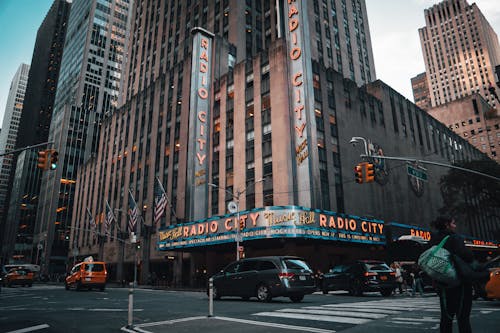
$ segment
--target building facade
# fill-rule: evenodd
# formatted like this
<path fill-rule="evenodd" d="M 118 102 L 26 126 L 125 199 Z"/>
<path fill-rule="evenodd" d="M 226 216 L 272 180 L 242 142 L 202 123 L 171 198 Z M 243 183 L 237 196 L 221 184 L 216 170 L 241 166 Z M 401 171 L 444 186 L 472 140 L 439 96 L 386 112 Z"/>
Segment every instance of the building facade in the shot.
<path fill-rule="evenodd" d="M 433 108 L 428 111 L 430 115 L 437 119 L 444 124 L 450 129 L 467 140 L 479 150 L 498 162 L 499 161 L 500 133 L 500 116 L 497 109 L 493 108 L 478 94 L 471 95 Z"/>
<path fill-rule="evenodd" d="M 475 3 L 469 5 L 466 0 L 446 0 L 425 10 L 425 16 L 426 26 L 419 29 L 419 33 L 425 65 L 430 98 L 432 108 L 478 92 L 492 106 L 498 105 L 498 100 L 490 93 L 489 89 L 496 81 L 494 76 L 495 72 L 495 66 L 500 63 L 500 47 L 497 35 Z"/>
<path fill-rule="evenodd" d="M 7 99 L 2 126 L 2 130 L 0 133 L 0 151 L 2 153 L 14 150 L 18 133 L 18 130 L 23 107 L 30 66 L 26 64 L 21 64 L 18 68 L 11 82 L 9 93 Z M 0 156 L 0 220 L 3 221 L 6 210 L 5 206 L 9 191 L 9 179 L 12 168 L 13 161 L 15 157 L 11 155 Z"/>
<path fill-rule="evenodd" d="M 78 170 L 70 240 L 79 256 L 95 255 L 109 263 L 111 279 L 132 279 L 136 250 L 139 256 L 139 277 L 145 283 L 149 274 L 165 277 L 164 282 L 180 285 L 204 285 L 206 277 L 234 259 L 236 251 L 245 256 L 280 254 L 295 254 L 306 258 L 313 266 L 326 270 L 332 264 L 362 256 L 383 258 L 386 239 L 385 227 L 395 221 L 423 230 L 437 214 L 442 203 L 438 181 L 447 169 L 431 166 L 426 169 L 431 179 L 427 182 L 408 176 L 406 163 L 369 158 L 376 165 L 375 182 L 361 185 L 354 182 L 353 167 L 362 160 L 360 154 L 418 157 L 448 163 L 459 160 L 488 158 L 463 139 L 379 80 L 362 87 L 309 54 L 313 54 L 308 21 L 314 20 L 308 1 L 296 1 L 286 5 L 282 10 L 285 29 L 281 38 L 275 37 L 266 49 L 238 61 L 239 47 L 204 29 L 188 30 L 193 35 L 180 44 L 184 53 L 161 59 L 168 46 L 143 52 L 142 43 L 132 42 L 125 104 L 102 124 L 98 154 Z M 140 249 L 129 242 L 127 232 L 129 191 L 140 211 L 139 228 Z M 158 224 L 154 223 L 154 185 L 158 178 L 168 196 L 168 210 Z M 462 233 L 485 238 L 495 226 L 485 215 L 463 225 Z M 166 18 L 180 17 L 201 18 L 178 3 L 157 5 Z M 159 9 L 139 2 L 134 11 L 134 25 Z M 115 221 L 110 230 L 105 229 L 104 202 L 109 203 L 115 214 Z M 177 33 L 159 30 L 149 45 Z M 139 24 L 131 32 L 149 34 L 153 29 Z M 353 147 L 350 143 L 354 137 L 364 139 L 366 144 Z M 96 231 L 92 232 L 89 209 L 96 223 Z M 241 238 L 242 248 L 236 249 L 236 238 Z M 152 61 L 149 66 L 141 62 L 143 58 Z M 228 214 L 229 206 L 237 211 Z M 230 2 L 215 2 L 220 6 Z"/>
<path fill-rule="evenodd" d="M 41 267 L 44 273 L 65 273 L 69 238 L 73 200 L 77 170 L 80 164 L 94 155 L 98 149 L 99 130 L 103 116 L 113 113 L 117 106 L 128 31 L 130 4 L 129 0 L 97 1 L 76 0 L 72 2 L 66 35 L 49 134 L 49 140 L 54 142 L 53 148 L 59 152 L 59 164 L 56 170 L 43 172 L 37 215 L 34 243 L 43 247 L 43 251 L 39 254 Z"/>
<path fill-rule="evenodd" d="M 65 0 L 55 0 L 38 30 L 29 75 L 16 143 L 16 148 L 21 148 L 47 142 L 55 96 L 66 31 L 67 21 L 71 4 Z M 38 258 L 34 258 L 33 237 L 35 224 L 41 173 L 36 169 L 36 161 L 37 151 L 47 147 L 41 147 L 35 150 L 22 153 L 14 165 L 16 171 L 11 173 L 10 186 L 10 196 L 8 210 L 5 215 L 6 221 L 6 229 L 4 230 L 6 250 L 2 255 L 7 260 L 13 260 L 12 255 L 16 255 L 20 262 L 36 262 Z"/>
<path fill-rule="evenodd" d="M 419 107 L 424 110 L 428 110 L 431 106 L 429 87 L 428 85 L 426 72 L 419 74 L 411 79 L 412 90 L 414 99 L 414 103 Z"/>

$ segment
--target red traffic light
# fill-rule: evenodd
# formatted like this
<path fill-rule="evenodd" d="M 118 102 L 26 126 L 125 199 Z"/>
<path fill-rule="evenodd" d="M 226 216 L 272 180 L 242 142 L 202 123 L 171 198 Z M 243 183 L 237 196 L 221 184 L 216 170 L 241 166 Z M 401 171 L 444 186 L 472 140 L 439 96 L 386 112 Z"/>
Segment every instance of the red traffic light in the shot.
<path fill-rule="evenodd" d="M 375 180 L 374 165 L 371 163 L 366 163 L 365 166 L 365 182 L 368 183 L 372 182 Z"/>
<path fill-rule="evenodd" d="M 361 184 L 364 182 L 364 164 L 367 162 L 360 162 L 362 163 L 358 163 L 354 168 L 354 172 L 355 178 L 356 183 Z"/>
<path fill-rule="evenodd" d="M 47 151 L 45 150 L 38 152 L 37 167 L 43 170 L 45 170 L 47 167 Z"/>

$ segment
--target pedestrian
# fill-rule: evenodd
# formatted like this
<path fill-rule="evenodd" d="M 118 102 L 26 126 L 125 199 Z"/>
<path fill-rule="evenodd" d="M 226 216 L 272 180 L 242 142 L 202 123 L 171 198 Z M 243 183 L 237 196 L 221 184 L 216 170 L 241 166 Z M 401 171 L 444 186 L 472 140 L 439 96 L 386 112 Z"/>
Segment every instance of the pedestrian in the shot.
<path fill-rule="evenodd" d="M 424 296 L 423 291 L 423 271 L 415 264 L 412 269 L 411 273 L 413 277 L 412 286 L 412 297 L 414 297 L 416 293 L 417 289 L 419 293 L 422 298 Z"/>
<path fill-rule="evenodd" d="M 437 289 L 440 299 L 440 307 L 441 311 L 440 328 L 440 333 L 452 333 L 452 328 L 453 318 L 456 316 L 460 333 L 471 333 L 470 315 L 472 306 L 472 283 L 461 280 L 459 285 L 455 287 L 448 287 L 436 282 Z M 450 236 L 443 247 L 452 254 L 457 256 L 467 263 L 472 263 L 473 259 L 473 254 L 471 250 L 465 247 L 464 239 L 456 233 L 456 223 L 454 219 L 446 216 L 440 216 L 431 222 L 431 226 L 438 231 L 433 234 L 429 246 L 438 245 L 445 236 Z"/>
<path fill-rule="evenodd" d="M 390 267 L 394 270 L 395 274 L 395 277 L 399 292 L 401 295 L 403 292 L 403 277 L 401 268 L 398 262 L 393 262 Z"/>

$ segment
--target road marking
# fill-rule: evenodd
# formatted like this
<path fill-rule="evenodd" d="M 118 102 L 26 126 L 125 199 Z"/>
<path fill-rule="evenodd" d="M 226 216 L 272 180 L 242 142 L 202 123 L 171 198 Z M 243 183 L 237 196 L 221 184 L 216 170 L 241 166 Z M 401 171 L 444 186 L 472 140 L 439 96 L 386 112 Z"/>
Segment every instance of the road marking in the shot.
<path fill-rule="evenodd" d="M 213 319 L 217 319 L 236 322 L 255 325 L 262 326 L 281 328 L 292 330 L 298 330 L 310 332 L 321 333 L 334 333 L 337 331 L 310 327 L 307 327 L 291 325 L 273 323 L 261 322 L 236 318 L 222 317 L 212 317 Z"/>
<path fill-rule="evenodd" d="M 295 319 L 313 320 L 330 322 L 334 322 L 352 324 L 362 324 L 367 323 L 371 321 L 371 319 L 349 318 L 345 317 L 333 316 L 328 316 L 307 314 L 275 312 L 260 312 L 253 315 L 262 316 L 277 317 Z"/>
<path fill-rule="evenodd" d="M 424 317 L 420 318 L 410 317 L 397 317 L 393 318 L 390 318 L 397 321 L 420 322 L 440 322 L 440 320 L 439 318 L 431 317 Z"/>
<path fill-rule="evenodd" d="M 278 312 L 297 313 L 306 313 L 322 315 L 328 315 L 341 316 L 372 319 L 377 319 L 384 318 L 388 315 L 384 314 L 368 313 L 359 312 L 361 313 L 354 313 L 347 311 L 343 311 L 326 309 L 319 307 L 304 307 L 306 308 L 292 309 L 281 309 L 277 310 Z"/>
<path fill-rule="evenodd" d="M 157 322 L 153 322 L 135 325 L 135 327 L 146 327 L 164 325 L 169 324 L 173 324 L 181 322 L 189 321 L 194 320 L 205 319 L 208 317 L 204 316 L 198 316 L 194 317 L 189 317 L 176 319 L 164 321 Z"/>
<path fill-rule="evenodd" d="M 420 322 L 411 322 L 403 321 L 389 320 L 388 322 L 395 324 L 411 325 L 415 325 L 415 326 L 423 324 Z"/>
<path fill-rule="evenodd" d="M 383 309 L 371 308 L 365 309 L 358 307 L 352 307 L 348 305 L 342 305 L 328 304 L 322 306 L 327 307 L 332 307 L 336 309 L 338 309 L 355 312 L 371 313 L 390 314 L 397 314 L 401 311 Z"/>
<path fill-rule="evenodd" d="M 40 325 L 29 327 L 26 328 L 13 331 L 5 332 L 8 333 L 22 333 L 31 332 L 43 329 L 50 327 L 50 326 L 46 324 L 42 324 Z"/>

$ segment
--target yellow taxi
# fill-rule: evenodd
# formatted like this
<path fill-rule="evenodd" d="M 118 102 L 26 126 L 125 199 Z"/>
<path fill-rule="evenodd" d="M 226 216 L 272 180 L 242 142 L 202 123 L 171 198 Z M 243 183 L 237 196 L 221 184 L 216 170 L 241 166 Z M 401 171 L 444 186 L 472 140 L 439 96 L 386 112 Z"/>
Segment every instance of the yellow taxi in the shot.
<path fill-rule="evenodd" d="M 5 275 L 4 280 L 4 282 L 3 282 L 6 286 L 10 287 L 14 285 L 19 285 L 32 287 L 34 278 L 34 273 L 29 270 L 22 268 L 13 268 L 9 270 L 9 272 Z"/>
<path fill-rule="evenodd" d="M 105 262 L 101 262 L 95 261 L 90 257 L 81 262 L 75 265 L 68 274 L 65 281 L 65 285 L 66 291 L 73 287 L 77 290 L 97 288 L 104 292 L 106 284 L 107 278 L 107 273 L 106 266 Z"/>
<path fill-rule="evenodd" d="M 495 268 L 490 271 L 490 277 L 485 287 L 486 295 L 487 299 L 500 299 L 500 268 Z"/>

